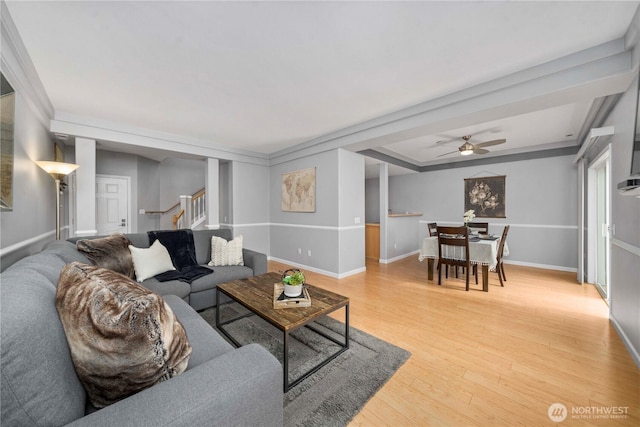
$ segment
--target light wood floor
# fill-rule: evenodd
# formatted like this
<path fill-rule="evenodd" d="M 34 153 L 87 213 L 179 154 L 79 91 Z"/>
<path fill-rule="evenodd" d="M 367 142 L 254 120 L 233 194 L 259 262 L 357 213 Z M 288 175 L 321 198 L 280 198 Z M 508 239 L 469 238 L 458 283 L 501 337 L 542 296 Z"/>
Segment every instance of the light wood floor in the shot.
<path fill-rule="evenodd" d="M 496 273 L 490 273 L 489 293 L 480 292 L 481 285 L 473 285 L 469 292 L 464 292 L 464 279 L 449 279 L 440 286 L 426 280 L 426 262 L 421 263 L 413 256 L 388 265 L 368 262 L 366 272 L 339 280 L 310 272 L 306 273 L 308 282 L 350 297 L 350 325 L 410 351 L 412 356 L 351 422 L 350 426 L 530 426 L 555 425 L 548 416 L 549 405 L 562 402 L 568 409 L 568 416 L 561 426 L 640 426 L 640 373 L 608 319 L 608 307 L 592 285 L 577 285 L 576 274 L 509 265 L 505 266 L 508 281 L 501 289 Z M 602 411 L 614 407 L 628 407 L 626 417 L 616 418 L 585 414 L 594 407 Z M 286 266 L 270 261 L 269 271 L 282 271 Z"/>

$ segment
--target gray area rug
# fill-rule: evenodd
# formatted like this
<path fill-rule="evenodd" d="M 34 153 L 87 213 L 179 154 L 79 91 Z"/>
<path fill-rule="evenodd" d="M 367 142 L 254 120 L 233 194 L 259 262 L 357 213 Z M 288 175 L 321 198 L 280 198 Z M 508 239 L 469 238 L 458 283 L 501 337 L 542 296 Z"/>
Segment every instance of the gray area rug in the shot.
<path fill-rule="evenodd" d="M 350 326 L 350 348 L 328 364 L 290 390 L 284 396 L 284 410 L 285 426 L 344 426 L 358 413 L 367 402 L 391 377 L 410 356 L 409 352 Z M 304 327 L 290 334 L 289 351 L 290 380 L 295 379 L 331 354 L 335 353 L 340 348 L 336 344 Z M 254 342 L 261 344 L 282 362 L 283 356 L 282 333 L 274 327 L 257 316 L 251 316 L 234 322 L 226 326 L 226 330 L 243 345 Z M 324 316 L 312 325 L 317 328 L 341 341 L 344 333 L 344 323 Z M 238 304 L 233 303 L 224 305 L 221 313 L 223 321 L 246 313 L 245 309 Z M 200 312 L 201 316 L 215 328 L 215 307 Z"/>

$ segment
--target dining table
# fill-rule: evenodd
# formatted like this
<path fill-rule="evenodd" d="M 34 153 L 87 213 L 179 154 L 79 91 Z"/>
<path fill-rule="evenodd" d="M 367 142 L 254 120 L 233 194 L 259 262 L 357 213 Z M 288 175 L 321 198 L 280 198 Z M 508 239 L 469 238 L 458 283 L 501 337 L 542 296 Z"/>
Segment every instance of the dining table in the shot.
<path fill-rule="evenodd" d="M 488 281 L 489 271 L 495 271 L 497 264 L 497 256 L 501 237 L 487 236 L 489 237 L 469 236 L 469 256 L 470 264 L 481 266 L 482 270 L 482 290 L 488 293 Z M 438 244 L 438 236 L 430 236 L 423 239 L 421 248 L 419 254 L 419 261 L 427 260 L 427 279 L 433 281 L 434 263 L 439 257 Z M 446 257 L 454 259 L 464 259 L 464 248 L 444 245 L 443 249 Z M 506 241 L 503 250 L 503 256 L 509 256 L 509 250 Z"/>

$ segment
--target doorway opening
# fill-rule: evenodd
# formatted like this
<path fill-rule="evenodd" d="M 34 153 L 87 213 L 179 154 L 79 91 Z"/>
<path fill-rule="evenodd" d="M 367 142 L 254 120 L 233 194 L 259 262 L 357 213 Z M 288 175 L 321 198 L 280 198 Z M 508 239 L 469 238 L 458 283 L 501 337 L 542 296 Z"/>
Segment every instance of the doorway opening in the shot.
<path fill-rule="evenodd" d="M 589 165 L 588 172 L 589 187 L 588 204 L 588 216 L 589 220 L 588 233 L 588 282 L 593 283 L 607 303 L 609 303 L 611 291 L 610 286 L 610 221 L 610 146 L 607 146 L 599 156 Z"/>

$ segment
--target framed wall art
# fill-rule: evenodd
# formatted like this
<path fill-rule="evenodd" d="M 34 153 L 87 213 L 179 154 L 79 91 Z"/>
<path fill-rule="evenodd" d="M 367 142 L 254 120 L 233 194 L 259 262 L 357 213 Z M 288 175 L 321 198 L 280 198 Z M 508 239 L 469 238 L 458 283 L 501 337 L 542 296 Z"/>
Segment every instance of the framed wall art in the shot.
<path fill-rule="evenodd" d="M 291 212 L 315 212 L 316 194 L 315 188 L 316 186 L 316 167 L 305 169 L 282 174 L 281 182 L 282 190 L 282 200 L 281 205 L 282 211 Z"/>
<path fill-rule="evenodd" d="M 493 217 L 494 218 L 506 218 L 506 211 L 505 207 L 506 197 L 505 186 L 506 176 L 491 176 L 489 177 L 482 177 L 466 178 L 464 181 L 464 195 L 465 199 L 464 206 L 465 211 L 474 210 L 476 217 L 485 218 Z"/>
<path fill-rule="evenodd" d="M 0 73 L 1 86 L 0 127 L 1 140 L 0 143 L 0 210 L 5 211 L 11 211 L 13 208 L 13 180 L 14 158 L 14 138 L 15 92 L 4 76 Z"/>

